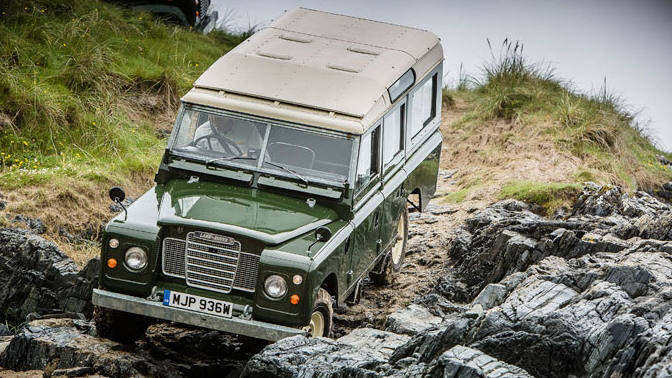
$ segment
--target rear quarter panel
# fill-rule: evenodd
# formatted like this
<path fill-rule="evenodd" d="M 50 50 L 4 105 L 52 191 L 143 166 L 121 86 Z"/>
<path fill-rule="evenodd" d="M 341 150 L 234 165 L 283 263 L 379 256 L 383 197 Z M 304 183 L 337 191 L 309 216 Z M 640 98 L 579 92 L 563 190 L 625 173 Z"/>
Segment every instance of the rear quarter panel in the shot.
<path fill-rule="evenodd" d="M 420 190 L 420 195 L 421 209 L 424 211 L 436 191 L 440 158 L 442 143 L 442 137 L 440 131 L 437 130 L 431 137 L 426 140 L 420 148 L 418 148 L 408 160 L 405 168 L 409 174 L 403 186 L 406 192 L 411 193 L 416 190 Z"/>

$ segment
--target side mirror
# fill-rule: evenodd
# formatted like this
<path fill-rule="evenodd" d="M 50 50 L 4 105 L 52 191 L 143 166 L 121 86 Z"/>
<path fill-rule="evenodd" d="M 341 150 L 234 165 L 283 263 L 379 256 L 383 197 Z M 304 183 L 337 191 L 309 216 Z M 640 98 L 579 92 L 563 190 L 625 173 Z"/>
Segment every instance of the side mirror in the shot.
<path fill-rule="evenodd" d="M 327 227 L 321 226 L 316 229 L 314 234 L 316 239 L 313 243 L 309 246 L 307 251 L 310 252 L 311 249 L 316 243 L 321 242 L 326 242 L 332 237 L 332 233 Z"/>
<path fill-rule="evenodd" d="M 116 203 L 119 203 L 123 201 L 126 197 L 125 193 L 123 189 L 115 186 L 116 187 L 112 187 L 109 191 L 109 196 L 112 201 Z"/>
<path fill-rule="evenodd" d="M 123 202 L 126 197 L 125 193 L 123 189 L 119 187 L 112 187 L 109 191 L 109 196 L 111 200 L 121 206 L 124 211 L 125 215 L 125 219 L 127 219 L 127 210 L 125 206 L 124 207 Z"/>
<path fill-rule="evenodd" d="M 322 227 L 318 227 L 315 231 L 315 237 L 318 241 L 322 242 L 326 242 L 332 237 L 332 233 L 327 227 L 321 226 Z"/>

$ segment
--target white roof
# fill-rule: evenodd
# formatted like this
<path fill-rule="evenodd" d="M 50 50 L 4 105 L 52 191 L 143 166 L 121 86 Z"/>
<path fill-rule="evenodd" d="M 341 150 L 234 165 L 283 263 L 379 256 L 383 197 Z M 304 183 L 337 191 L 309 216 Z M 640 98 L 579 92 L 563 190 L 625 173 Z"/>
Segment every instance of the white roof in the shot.
<path fill-rule="evenodd" d="M 433 33 L 413 28 L 301 8 L 288 12 L 220 58 L 195 82 L 194 87 L 182 100 L 235 110 L 260 113 L 249 108 L 275 107 L 262 111 L 263 115 L 286 119 L 292 121 L 304 121 L 302 114 L 310 115 L 310 124 L 358 134 L 364 132 L 368 125 L 383 114 L 390 104 L 387 88 L 409 69 L 413 67 L 418 79 L 438 64 L 443 57 L 439 40 Z M 291 109 L 292 115 L 282 114 Z M 328 118 L 317 122 L 316 117 Z"/>

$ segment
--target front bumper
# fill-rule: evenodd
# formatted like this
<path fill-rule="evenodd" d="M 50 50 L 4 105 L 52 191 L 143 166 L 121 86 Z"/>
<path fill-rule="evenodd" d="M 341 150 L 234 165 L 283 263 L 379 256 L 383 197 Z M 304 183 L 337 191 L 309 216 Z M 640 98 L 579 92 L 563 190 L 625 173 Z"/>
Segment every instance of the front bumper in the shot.
<path fill-rule="evenodd" d="M 308 335 L 304 330 L 258 321 L 245 319 L 238 317 L 224 318 L 177 308 L 165 306 L 162 303 L 132 296 L 94 288 L 92 298 L 92 303 L 97 306 L 159 319 L 211 329 L 273 341 L 277 341 L 284 338 L 297 335 Z"/>

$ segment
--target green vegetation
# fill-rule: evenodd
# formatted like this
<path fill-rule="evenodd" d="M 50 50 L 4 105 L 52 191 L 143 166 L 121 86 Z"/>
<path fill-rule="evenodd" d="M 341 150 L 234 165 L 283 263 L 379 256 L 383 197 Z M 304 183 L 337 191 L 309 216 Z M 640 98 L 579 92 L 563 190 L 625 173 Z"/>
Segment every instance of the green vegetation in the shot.
<path fill-rule="evenodd" d="M 605 86 L 599 93 L 592 95 L 578 93 L 568 84 L 555 77 L 552 68 L 539 64 L 530 63 L 523 55 L 523 45 L 505 40 L 498 56 L 493 52 L 491 62 L 482 67 L 482 77 L 461 78 L 457 88 L 444 90 L 444 104 L 461 103 L 466 113 L 450 126 L 466 141 L 469 136 L 491 133 L 493 143 L 481 149 L 490 161 L 496 161 L 496 155 L 505 151 L 510 155 L 514 154 L 511 147 L 529 143 L 518 154 L 534 155 L 533 149 L 551 145 L 554 150 L 569 154 L 575 171 L 567 173 L 565 184 L 549 185 L 515 182 L 504 187 L 501 194 L 529 200 L 546 207 L 555 205 L 550 197 L 559 190 L 565 194 L 567 188 L 575 189 L 575 184 L 587 181 L 616 184 L 631 190 L 657 191 L 662 183 L 672 180 L 672 171 L 657 160 L 660 155 L 670 158 L 670 154 L 660 151 L 624 105 L 622 100 L 608 92 Z M 494 126 L 509 125 L 498 132 L 491 132 Z M 540 162 L 544 157 L 536 157 Z"/>
<path fill-rule="evenodd" d="M 538 205 L 542 207 L 545 214 L 551 214 L 556 210 L 562 207 L 571 207 L 576 198 L 580 194 L 582 187 L 580 184 L 544 183 L 540 183 L 521 181 L 514 181 L 504 185 L 500 194 L 500 199 L 506 199 L 511 198 Z"/>
<path fill-rule="evenodd" d="M 100 1 L 12 0 L 0 4 L 0 153 L 0 187 L 11 188 L 37 184 L 58 176 L 97 181 L 117 181 L 130 174 L 155 170 L 167 134 L 158 130 L 168 130 L 180 96 L 187 90 L 204 69 L 240 41 L 239 37 L 220 32 L 204 36 L 180 27 L 166 25 L 145 14 L 122 9 Z"/>
<path fill-rule="evenodd" d="M 469 190 L 468 188 L 464 188 L 447 194 L 441 198 L 441 201 L 445 203 L 452 204 L 457 204 L 462 202 L 466 200 L 468 193 L 469 195 Z"/>
<path fill-rule="evenodd" d="M 123 185 L 131 196 L 136 197 L 150 187 L 177 110 L 179 99 L 206 68 L 246 37 L 217 31 L 205 36 L 182 27 L 167 25 L 155 19 L 149 14 L 128 10 L 97 0 L 10 0 L 0 2 L 0 191 L 8 202 L 5 214 L 0 216 L 0 227 L 15 214 L 41 218 L 47 225 L 47 236 L 55 240 L 77 262 L 84 263 L 97 253 L 97 247 L 84 241 L 73 244 L 62 237 L 63 231 L 95 240 L 100 225 L 110 217 L 106 192 L 111 185 Z"/>

